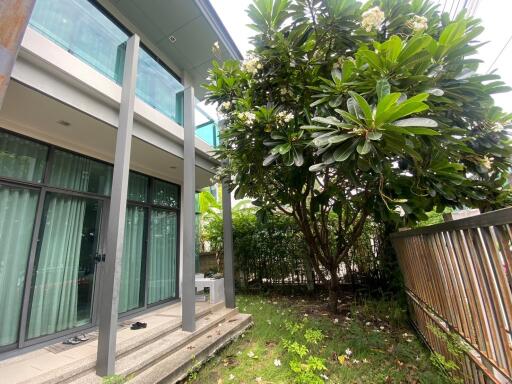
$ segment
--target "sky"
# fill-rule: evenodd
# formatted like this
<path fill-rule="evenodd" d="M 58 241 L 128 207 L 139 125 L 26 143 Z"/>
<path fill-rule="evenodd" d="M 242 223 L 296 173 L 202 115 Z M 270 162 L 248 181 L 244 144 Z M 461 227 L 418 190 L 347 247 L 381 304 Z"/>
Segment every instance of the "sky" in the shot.
<path fill-rule="evenodd" d="M 497 68 L 497 72 L 508 85 L 512 86 L 512 40 L 512 21 L 510 17 L 512 13 L 512 0 L 480 0 L 475 16 L 482 19 L 485 30 L 480 39 L 489 43 L 480 48 L 478 56 L 483 62 L 479 68 L 479 73 L 486 73 L 503 48 L 505 49 L 491 69 Z M 251 48 L 249 40 L 253 32 L 247 25 L 251 22 L 245 11 L 252 0 L 210 0 L 241 52 L 245 55 Z M 495 95 L 495 102 L 507 111 L 512 113 L 512 92 Z"/>

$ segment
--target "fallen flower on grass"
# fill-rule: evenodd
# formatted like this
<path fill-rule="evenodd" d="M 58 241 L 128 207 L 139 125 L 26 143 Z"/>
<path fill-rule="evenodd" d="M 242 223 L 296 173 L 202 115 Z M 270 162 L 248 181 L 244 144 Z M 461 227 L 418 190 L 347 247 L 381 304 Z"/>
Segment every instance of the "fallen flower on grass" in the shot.
<path fill-rule="evenodd" d="M 228 380 L 233 381 L 235 378 L 236 377 L 232 374 L 230 374 L 228 378 Z"/>
<path fill-rule="evenodd" d="M 352 354 L 352 350 L 348 348 L 345 350 L 345 354 L 350 357 Z"/>
<path fill-rule="evenodd" d="M 274 361 L 274 365 L 277 367 L 281 366 L 281 361 L 279 359 L 275 359 Z"/>

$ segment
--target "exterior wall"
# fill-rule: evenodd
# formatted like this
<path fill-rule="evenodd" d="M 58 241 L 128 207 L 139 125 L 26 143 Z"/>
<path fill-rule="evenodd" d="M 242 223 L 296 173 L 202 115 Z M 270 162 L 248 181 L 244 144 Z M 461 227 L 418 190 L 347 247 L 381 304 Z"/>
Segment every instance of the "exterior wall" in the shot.
<path fill-rule="evenodd" d="M 13 70 L 12 78 L 79 110 L 113 127 L 117 127 L 118 121 L 118 111 L 121 94 L 121 87 L 101 74 L 93 68 L 29 27 L 26 31 L 21 50 Z M 151 107 L 136 97 L 134 110 L 135 115 L 133 132 L 134 136 L 175 155 L 183 158 L 183 128 L 166 116 Z M 196 143 L 197 165 L 205 169 L 210 169 L 215 166 L 215 162 L 210 158 L 209 153 L 211 148 L 199 139 Z"/>

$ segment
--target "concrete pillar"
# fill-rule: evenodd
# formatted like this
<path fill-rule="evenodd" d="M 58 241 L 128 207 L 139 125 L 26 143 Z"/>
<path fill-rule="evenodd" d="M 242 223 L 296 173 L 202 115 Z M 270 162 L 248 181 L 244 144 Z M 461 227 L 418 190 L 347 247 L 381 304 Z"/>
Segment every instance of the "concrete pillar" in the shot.
<path fill-rule="evenodd" d="M 183 225 L 183 248 L 181 296 L 182 302 L 182 328 L 184 331 L 191 332 L 195 331 L 196 326 L 195 321 L 195 217 L 195 120 L 194 116 L 195 112 L 195 100 L 193 87 L 187 87 L 184 92 L 184 173 L 182 196 L 183 201 L 182 205 Z"/>
<path fill-rule="evenodd" d="M 233 230 L 232 221 L 231 198 L 231 192 L 228 179 L 224 178 L 222 181 L 222 197 L 223 219 L 223 229 L 224 263 L 225 304 L 227 308 L 236 308 L 235 295 L 234 268 L 233 243 Z M 219 128 L 222 132 L 224 125 L 224 121 L 219 121 Z"/>
<path fill-rule="evenodd" d="M 0 3 L 0 110 L 2 106 L 16 58 L 18 52 L 36 0 L 1 0 Z"/>
<path fill-rule="evenodd" d="M 108 220 L 106 247 L 106 256 L 101 277 L 101 285 L 102 293 L 99 305 L 99 331 L 96 372 L 101 376 L 113 375 L 115 371 L 116 337 L 117 333 L 119 289 L 123 248 L 126 208 L 133 121 L 135 91 L 140 38 L 134 34 L 127 42 L 118 128 L 117 133 L 111 199 Z"/>
<path fill-rule="evenodd" d="M 227 308 L 236 308 L 235 298 L 234 277 L 233 243 L 233 231 L 232 222 L 231 199 L 230 189 L 226 179 L 222 180 L 222 197 L 223 219 L 223 234 L 224 256 L 224 278 L 225 300 L 225 304 Z"/>

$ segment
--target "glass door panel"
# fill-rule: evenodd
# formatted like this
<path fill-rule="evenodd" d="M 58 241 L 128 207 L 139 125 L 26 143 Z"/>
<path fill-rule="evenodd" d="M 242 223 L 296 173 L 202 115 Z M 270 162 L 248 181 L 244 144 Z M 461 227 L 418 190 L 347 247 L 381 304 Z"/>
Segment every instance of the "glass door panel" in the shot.
<path fill-rule="evenodd" d="M 38 191 L 15 187 L 0 186 L 0 347 L 15 343 L 18 338 L 19 324 L 21 312 L 26 271 L 38 199 Z"/>
<path fill-rule="evenodd" d="M 146 233 L 146 224 L 147 210 L 141 206 L 128 205 L 126 213 L 123 254 L 118 312 L 121 313 L 144 306 L 144 287 L 145 265 Z"/>
<path fill-rule="evenodd" d="M 93 199 L 53 193 L 49 193 L 46 197 L 32 282 L 30 313 L 28 327 L 28 338 L 33 338 L 54 333 L 82 325 L 91 323 L 95 270 L 95 258 L 99 242 L 101 210 L 101 201 Z"/>
<path fill-rule="evenodd" d="M 148 305 L 172 298 L 176 297 L 176 286 L 177 258 L 176 260 L 178 233 L 177 216 L 175 212 L 157 209 L 152 209 L 149 242 L 149 263 L 148 286 Z"/>

